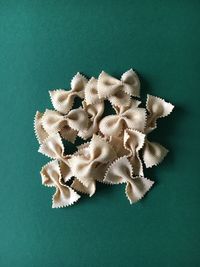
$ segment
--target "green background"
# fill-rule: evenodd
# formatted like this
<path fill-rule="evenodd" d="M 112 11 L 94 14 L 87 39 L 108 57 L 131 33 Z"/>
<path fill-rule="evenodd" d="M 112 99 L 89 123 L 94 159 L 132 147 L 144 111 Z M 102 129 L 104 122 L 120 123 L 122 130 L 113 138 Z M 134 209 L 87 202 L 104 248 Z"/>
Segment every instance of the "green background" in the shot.
<path fill-rule="evenodd" d="M 200 1 L 190 0 L 114 1 L 55 1 L 51 0 L 11 1 L 0 0 L 0 74 L 1 144 L 0 177 L 1 181 L 0 206 L 0 266 L 59 266 L 121 266 L 164 266 L 200 266 L 200 228 L 199 197 L 200 192 L 199 161 L 199 143 L 200 55 L 199 51 L 200 43 Z M 33 132 L 33 118 L 36 110 L 43 111 L 46 107 L 51 108 L 48 91 L 53 88 L 68 88 L 72 76 L 79 70 L 89 76 L 97 76 L 102 69 L 117 76 L 132 67 L 138 72 L 142 81 L 142 96 L 144 100 L 147 93 L 159 96 L 173 103 L 177 107 L 172 115 L 160 121 L 158 130 L 152 134 L 151 139 L 160 142 L 171 150 L 163 164 L 146 172 L 146 176 L 153 179 L 157 182 L 146 198 L 137 204 L 130 206 L 124 194 L 124 185 L 109 187 L 98 186 L 97 192 L 92 199 L 84 198 L 72 207 L 63 209 L 51 209 L 51 197 L 54 190 L 42 187 L 39 170 L 49 160 L 37 152 L 38 145 Z"/>

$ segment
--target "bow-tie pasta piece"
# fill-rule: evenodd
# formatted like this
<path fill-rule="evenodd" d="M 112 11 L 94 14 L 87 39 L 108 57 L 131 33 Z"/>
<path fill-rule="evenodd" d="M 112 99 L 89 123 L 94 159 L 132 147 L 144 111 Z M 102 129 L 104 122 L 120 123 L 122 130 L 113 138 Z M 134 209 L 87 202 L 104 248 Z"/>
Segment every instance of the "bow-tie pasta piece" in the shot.
<path fill-rule="evenodd" d="M 159 144 L 155 142 L 151 142 L 146 139 L 145 142 L 143 150 L 143 158 L 146 168 L 149 168 L 155 165 L 158 165 L 164 159 L 168 152 L 168 151 L 166 148 Z"/>
<path fill-rule="evenodd" d="M 42 183 L 44 185 L 50 187 L 55 187 L 56 191 L 52 199 L 52 208 L 59 208 L 71 205 L 75 203 L 80 197 L 73 189 L 63 183 L 62 180 L 61 174 L 58 162 L 54 160 L 44 166 L 41 171 Z"/>
<path fill-rule="evenodd" d="M 50 135 L 59 132 L 61 132 L 62 137 L 69 141 L 74 142 L 75 139 L 77 135 L 78 131 L 82 131 L 86 130 L 89 122 L 87 112 L 81 108 L 77 108 L 79 109 L 74 109 L 70 111 L 67 115 L 63 115 L 56 111 L 48 110 L 46 110 L 42 118 L 42 125 L 46 132 Z"/>
<path fill-rule="evenodd" d="M 84 98 L 84 93 L 85 87 L 87 83 L 88 82 L 86 78 L 78 72 L 73 78 L 71 82 L 71 90 L 67 91 L 62 89 L 52 90 L 54 91 L 49 91 L 50 96 L 52 104 L 55 109 L 56 110 L 63 114 L 67 114 L 72 107 L 74 102 L 75 97 Z"/>
<path fill-rule="evenodd" d="M 162 99 L 161 98 L 149 95 L 147 95 L 147 98 L 146 107 L 149 113 L 147 117 L 146 133 L 148 133 L 155 129 L 157 126 L 157 119 L 165 117 L 169 115 L 172 111 L 174 107 L 171 103 L 169 103 Z"/>
<path fill-rule="evenodd" d="M 38 152 L 39 152 L 48 157 L 52 159 L 57 159 L 59 162 L 60 167 L 62 175 L 63 180 L 66 182 L 71 179 L 72 175 L 72 174 L 71 170 L 69 166 L 69 162 L 68 162 L 71 155 L 64 155 L 64 147 L 60 136 L 58 133 L 48 137 L 40 146 Z"/>
<path fill-rule="evenodd" d="M 136 175 L 143 176 L 143 167 L 142 162 L 139 155 L 139 151 L 143 148 L 145 139 L 145 134 L 142 133 L 136 130 L 130 129 L 126 129 L 124 133 L 124 146 L 129 152 L 128 158 L 131 163 L 133 167 L 133 171 L 134 175 Z"/>
<path fill-rule="evenodd" d="M 104 102 L 98 102 L 94 105 L 90 104 L 86 104 L 85 100 L 84 102 L 83 100 L 83 107 L 87 114 L 89 119 L 88 126 L 89 127 L 85 130 L 80 131 L 78 132 L 78 136 L 85 140 L 91 137 L 93 137 L 91 136 L 99 131 L 99 122 L 101 118 L 104 111 Z"/>
<path fill-rule="evenodd" d="M 62 140 L 59 134 L 57 133 L 55 134 L 54 134 L 45 139 L 43 143 L 40 146 L 38 152 L 39 152 L 52 159 L 60 159 L 64 161 L 65 161 L 66 158 L 64 154 L 64 148 Z"/>
<path fill-rule="evenodd" d="M 97 88 L 98 90 L 98 94 L 101 100 L 102 99 L 108 99 L 111 103 L 112 104 L 118 106 L 125 106 L 129 105 L 130 101 L 130 95 L 126 93 L 127 89 L 126 86 L 128 85 L 125 83 L 123 83 L 122 79 L 121 81 L 113 77 L 106 73 L 107 72 L 102 71 L 98 78 Z"/>
<path fill-rule="evenodd" d="M 136 73 L 131 69 L 130 69 L 121 76 L 121 80 L 119 80 L 115 78 L 103 71 L 101 73 L 99 76 L 98 81 L 98 91 L 100 98 L 106 98 L 112 96 L 110 95 L 114 95 L 120 91 L 122 91 L 130 95 L 130 96 L 134 96 L 139 97 L 140 95 L 140 82 L 138 77 Z"/>
<path fill-rule="evenodd" d="M 82 149 L 82 155 L 80 152 L 79 155 L 73 156 L 69 159 L 69 163 L 74 177 L 75 177 L 87 188 L 89 187 L 93 189 L 91 193 L 90 191 L 90 196 L 91 196 L 95 193 L 96 189 L 96 180 L 98 180 L 98 178 L 101 178 L 100 175 L 102 173 L 102 179 L 103 181 L 104 172 L 103 174 L 102 171 L 109 162 L 116 158 L 116 154 L 112 146 L 100 137 L 96 135 L 94 135 L 90 143 L 89 147 L 86 148 L 88 149 Z"/>
<path fill-rule="evenodd" d="M 42 119 L 43 113 L 42 113 L 38 111 L 37 111 L 34 118 L 34 129 L 36 137 L 40 145 L 48 136 L 48 134 L 45 130 L 42 125 Z"/>
<path fill-rule="evenodd" d="M 113 163 L 111 165 L 107 171 L 104 180 L 105 181 L 112 184 L 120 184 L 125 183 L 126 185 L 125 194 L 126 192 L 127 197 L 130 202 L 130 204 L 134 203 L 140 200 L 149 190 L 152 186 L 154 182 L 146 178 L 142 177 L 133 177 L 133 172 L 131 164 L 127 158 L 123 157 L 118 159 Z"/>
<path fill-rule="evenodd" d="M 111 103 L 112 104 L 116 106 L 127 106 L 130 104 L 130 100 L 131 100 L 130 96 L 135 96 L 139 97 L 140 93 L 140 84 L 139 79 L 136 73 L 131 69 L 130 69 L 122 75 L 121 80 L 119 80 L 102 71 L 100 75 L 99 75 L 97 87 L 98 89 L 98 93 L 100 98 L 108 99 Z"/>
<path fill-rule="evenodd" d="M 47 108 L 42 119 L 42 125 L 46 132 L 50 135 L 60 132 L 63 138 L 71 142 L 74 142 L 76 138 L 78 131 L 73 129 L 69 127 L 67 118 L 58 112 L 53 110 L 49 110 Z"/>
<path fill-rule="evenodd" d="M 128 128 L 137 130 L 143 132 L 145 127 L 146 121 L 146 111 L 144 108 L 136 107 L 136 104 L 134 100 L 132 100 L 130 105 L 128 107 L 124 107 L 120 109 L 119 108 L 118 114 L 114 115 L 110 115 L 103 118 L 100 122 L 99 127 L 101 132 L 106 136 L 120 136 L 120 135 L 125 128 Z"/>

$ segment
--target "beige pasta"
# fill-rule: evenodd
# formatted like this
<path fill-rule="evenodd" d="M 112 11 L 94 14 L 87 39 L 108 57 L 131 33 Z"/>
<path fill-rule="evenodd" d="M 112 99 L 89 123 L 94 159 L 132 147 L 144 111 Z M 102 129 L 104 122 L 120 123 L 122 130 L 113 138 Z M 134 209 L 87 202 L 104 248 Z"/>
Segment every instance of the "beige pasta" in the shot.
<path fill-rule="evenodd" d="M 149 141 L 148 134 L 157 128 L 157 123 L 158 119 L 168 116 L 172 111 L 175 106 L 158 97 L 147 95 L 146 106 L 142 106 L 142 101 L 137 99 L 140 97 L 140 81 L 136 72 L 131 69 L 122 74 L 121 79 L 116 78 L 103 71 L 100 74 L 98 78 L 91 77 L 89 80 L 78 72 L 71 81 L 70 90 L 60 89 L 49 91 L 51 100 L 54 110 L 45 109 L 44 113 L 37 111 L 34 120 L 34 128 L 35 134 L 40 146 L 38 151 L 52 160 L 41 169 L 42 184 L 51 187 L 55 187 L 56 191 L 52 198 L 52 207 L 57 208 L 69 206 L 80 200 L 81 194 L 86 194 L 92 197 L 96 192 L 96 183 L 98 182 L 112 185 L 125 184 L 125 195 L 131 204 L 140 200 L 152 188 L 154 181 L 145 177 L 145 169 L 158 165 L 164 158 L 169 151 L 159 143 Z M 105 115 L 105 100 L 109 103 L 114 110 L 116 114 L 109 115 Z M 64 140 L 73 143 L 75 147 L 75 152 L 71 153 L 66 145 L 64 145 Z M 72 108 L 76 97 L 82 99 L 80 108 Z M 77 138 L 81 138 L 84 144 L 75 146 Z"/>

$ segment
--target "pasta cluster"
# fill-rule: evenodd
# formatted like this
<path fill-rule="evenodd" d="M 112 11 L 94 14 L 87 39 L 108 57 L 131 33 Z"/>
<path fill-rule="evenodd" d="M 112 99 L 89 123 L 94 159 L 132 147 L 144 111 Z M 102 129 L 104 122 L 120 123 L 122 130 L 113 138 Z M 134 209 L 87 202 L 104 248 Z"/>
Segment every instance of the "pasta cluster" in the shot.
<path fill-rule="evenodd" d="M 55 193 L 52 198 L 52 207 L 55 208 L 65 207 L 73 204 L 78 201 L 82 193 L 88 194 L 91 197 L 96 191 L 96 183 L 101 182 L 107 184 L 125 184 L 125 193 L 128 199 L 131 204 L 137 202 L 147 193 L 155 182 L 144 177 L 144 167 L 149 168 L 160 163 L 169 151 L 160 144 L 148 140 L 147 135 L 157 128 L 157 120 L 170 114 L 174 106 L 160 98 L 147 94 L 146 107 L 141 107 L 140 94 L 140 82 L 136 72 L 131 69 L 122 75 L 120 80 L 117 79 L 102 71 L 97 79 L 93 77 L 89 80 L 79 73 L 72 78 L 70 90 L 58 89 L 49 92 L 51 100 L 54 110 L 46 109 L 44 113 L 36 112 L 34 123 L 34 128 L 37 139 L 40 145 L 39 152 L 52 159 L 51 161 L 41 168 L 42 185 L 51 187 L 55 187 Z M 85 141 L 82 145 L 77 146 L 74 154 L 67 153 L 67 147 L 64 146 L 64 140 L 74 143 L 77 137 L 81 138 Z M 106 100 L 114 110 L 114 114 L 106 115 L 104 111 Z M 82 106 L 78 108 L 74 108 L 75 97 L 82 99 Z"/>

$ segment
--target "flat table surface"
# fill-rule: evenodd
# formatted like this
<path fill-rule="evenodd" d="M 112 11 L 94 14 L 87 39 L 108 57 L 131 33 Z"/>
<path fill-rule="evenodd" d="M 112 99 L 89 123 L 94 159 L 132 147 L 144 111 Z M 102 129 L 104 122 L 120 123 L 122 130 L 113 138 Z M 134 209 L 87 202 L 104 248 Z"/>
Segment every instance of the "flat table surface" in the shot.
<path fill-rule="evenodd" d="M 146 267 L 154 266 L 173 267 L 200 266 L 200 218 L 199 207 L 200 201 L 199 148 L 200 50 L 200 0 L 169 1 L 159 0 L 88 1 L 18 0 L 0 1 L 0 99 L 1 118 L 0 203 L 0 267 L 14 266 L 77 267 L 81 266 Z M 51 198 L 54 190 L 41 186 L 40 168 L 49 160 L 37 152 L 38 144 L 33 131 L 33 118 L 36 110 L 44 111 L 45 108 L 52 108 L 48 93 L 53 88 L 69 88 L 71 77 L 78 71 L 90 76 L 97 76 L 103 70 L 117 77 L 130 68 L 136 69 L 142 82 L 142 98 L 145 102 L 146 93 L 161 97 L 173 103 L 176 107 L 172 115 L 159 121 L 158 129 L 152 135 L 152 140 L 159 142 L 168 148 L 170 152 L 164 161 L 158 167 L 147 170 L 146 176 L 156 181 L 156 185 L 142 201 L 134 205 L 130 205 L 124 194 L 124 185 L 109 187 L 98 186 L 97 192 L 91 199 L 86 197 L 70 208 L 58 209 L 51 209 Z"/>

